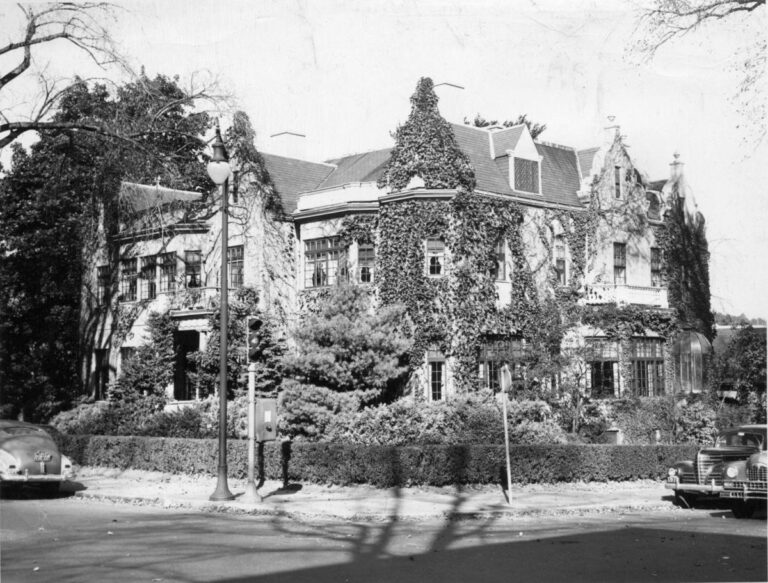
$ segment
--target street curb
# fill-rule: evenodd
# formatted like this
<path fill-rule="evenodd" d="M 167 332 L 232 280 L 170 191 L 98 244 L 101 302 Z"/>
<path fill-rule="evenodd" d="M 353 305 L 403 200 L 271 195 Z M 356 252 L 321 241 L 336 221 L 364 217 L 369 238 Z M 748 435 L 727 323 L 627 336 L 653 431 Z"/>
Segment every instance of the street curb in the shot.
<path fill-rule="evenodd" d="M 191 510 L 207 513 L 245 515 L 287 518 L 299 520 L 313 520 L 353 522 L 415 522 L 436 520 L 449 521 L 473 521 L 566 516 L 582 516 L 635 511 L 678 511 L 682 510 L 669 503 L 611 505 L 584 507 L 564 507 L 551 509 L 512 509 L 500 511 L 444 512 L 425 514 L 398 515 L 375 513 L 358 513 L 350 515 L 342 515 L 330 513 L 310 513 L 263 507 L 235 502 L 229 503 L 219 503 L 203 501 L 170 502 L 164 498 L 91 493 L 80 491 L 72 493 L 75 498 L 126 504 L 152 506 L 170 509 Z"/>

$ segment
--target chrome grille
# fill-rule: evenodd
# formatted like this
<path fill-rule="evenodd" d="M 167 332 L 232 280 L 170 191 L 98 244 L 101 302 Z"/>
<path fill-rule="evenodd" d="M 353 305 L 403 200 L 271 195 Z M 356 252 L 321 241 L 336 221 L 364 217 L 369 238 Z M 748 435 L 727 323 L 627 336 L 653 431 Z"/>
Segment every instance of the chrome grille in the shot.
<path fill-rule="evenodd" d="M 761 465 L 757 466 L 752 466 L 748 468 L 748 481 L 761 481 L 763 482 L 768 481 L 768 474 L 766 466 Z"/>
<path fill-rule="evenodd" d="M 714 477 L 716 485 L 723 485 L 722 475 L 710 475 L 713 466 L 722 461 L 722 456 L 715 453 L 706 453 L 708 454 L 698 453 L 696 461 L 696 473 L 699 485 L 700 484 L 710 483 Z"/>

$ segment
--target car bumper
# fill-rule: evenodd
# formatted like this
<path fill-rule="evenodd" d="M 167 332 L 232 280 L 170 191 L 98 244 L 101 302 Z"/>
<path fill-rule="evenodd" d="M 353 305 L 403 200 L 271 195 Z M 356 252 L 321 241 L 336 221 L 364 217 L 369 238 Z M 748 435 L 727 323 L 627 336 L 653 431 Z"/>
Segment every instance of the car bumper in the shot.
<path fill-rule="evenodd" d="M 65 481 L 70 478 L 70 474 L 4 474 L 0 476 L 0 483 L 12 482 L 13 483 L 36 483 L 59 482 Z"/>
<path fill-rule="evenodd" d="M 717 494 L 723 491 L 723 486 L 711 482 L 708 484 L 701 484 L 681 483 L 678 477 L 671 477 L 666 480 L 664 486 L 665 488 L 677 491 L 691 492 L 695 492 L 709 494 Z"/>
<path fill-rule="evenodd" d="M 768 483 L 764 482 L 727 482 L 725 488 L 720 494 L 721 498 L 749 500 L 768 500 Z"/>

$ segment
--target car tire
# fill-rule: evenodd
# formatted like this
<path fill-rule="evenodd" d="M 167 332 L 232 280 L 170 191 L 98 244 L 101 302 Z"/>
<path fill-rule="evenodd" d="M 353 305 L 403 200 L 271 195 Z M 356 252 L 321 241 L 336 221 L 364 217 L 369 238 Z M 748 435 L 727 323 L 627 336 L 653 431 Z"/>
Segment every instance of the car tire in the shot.
<path fill-rule="evenodd" d="M 54 497 L 58 495 L 60 491 L 60 484 L 57 482 L 46 483 L 38 484 L 37 487 L 44 497 Z"/>
<path fill-rule="evenodd" d="M 752 505 L 748 501 L 742 500 L 738 500 L 733 503 L 731 509 L 735 517 L 739 519 L 747 518 L 751 517 L 754 509 Z"/>
<path fill-rule="evenodd" d="M 682 508 L 689 509 L 693 509 L 695 505 L 696 495 L 692 493 L 683 491 L 675 490 L 674 499 L 676 505 Z"/>

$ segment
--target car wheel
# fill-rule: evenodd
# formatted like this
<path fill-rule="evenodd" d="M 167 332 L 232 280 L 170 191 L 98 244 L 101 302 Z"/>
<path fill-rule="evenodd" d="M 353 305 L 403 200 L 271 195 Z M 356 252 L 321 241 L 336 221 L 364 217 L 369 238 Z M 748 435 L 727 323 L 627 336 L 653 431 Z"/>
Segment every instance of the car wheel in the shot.
<path fill-rule="evenodd" d="M 740 519 L 745 518 L 750 518 L 754 511 L 754 505 L 752 501 L 742 500 L 738 500 L 733 503 L 732 507 L 732 511 L 735 517 Z"/>
<path fill-rule="evenodd" d="M 53 497 L 59 494 L 60 490 L 60 484 L 57 482 L 51 482 L 47 483 L 42 483 L 37 486 L 40 492 L 46 497 Z"/>
<path fill-rule="evenodd" d="M 693 509 L 695 505 L 696 495 L 688 492 L 676 490 L 675 493 L 675 504 L 682 508 L 689 509 Z"/>

